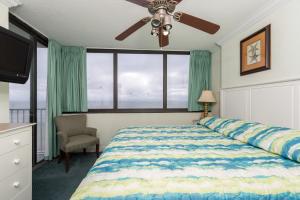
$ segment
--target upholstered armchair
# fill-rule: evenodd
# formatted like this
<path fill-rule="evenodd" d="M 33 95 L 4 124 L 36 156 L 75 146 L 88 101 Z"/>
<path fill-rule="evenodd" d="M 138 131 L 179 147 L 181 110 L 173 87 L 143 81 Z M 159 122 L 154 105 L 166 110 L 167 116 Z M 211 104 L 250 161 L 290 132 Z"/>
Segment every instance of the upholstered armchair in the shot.
<path fill-rule="evenodd" d="M 60 116 L 55 118 L 55 124 L 56 122 L 58 140 L 59 144 L 60 152 L 59 163 L 63 158 L 65 162 L 65 169 L 68 173 L 69 167 L 70 153 L 81 150 L 85 153 L 87 148 L 92 145 L 96 145 L 96 154 L 99 158 L 99 140 L 96 135 L 98 129 L 87 127 L 86 123 L 87 119 L 86 115 L 69 115 L 67 116 Z"/>

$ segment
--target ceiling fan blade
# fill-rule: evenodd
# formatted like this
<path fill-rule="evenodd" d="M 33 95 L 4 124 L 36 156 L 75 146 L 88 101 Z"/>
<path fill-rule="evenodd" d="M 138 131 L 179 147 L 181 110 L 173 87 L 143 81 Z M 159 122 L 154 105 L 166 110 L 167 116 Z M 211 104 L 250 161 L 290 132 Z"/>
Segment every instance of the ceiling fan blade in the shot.
<path fill-rule="evenodd" d="M 119 35 L 114 39 L 121 41 L 125 39 L 132 34 L 145 25 L 151 21 L 151 18 L 149 17 L 145 17 L 147 18 L 144 18 L 135 24 Z"/>
<path fill-rule="evenodd" d="M 126 0 L 126 1 L 139 5 L 143 7 L 148 7 L 149 3 L 153 0 Z"/>
<path fill-rule="evenodd" d="M 185 13 L 180 12 L 176 12 L 174 15 L 174 19 L 177 21 L 195 28 L 211 34 L 215 34 L 220 28 L 220 26 L 218 25 L 207 21 L 193 16 Z"/>
<path fill-rule="evenodd" d="M 162 31 L 163 32 L 162 28 L 160 28 L 159 35 L 158 34 L 159 42 L 160 47 L 164 47 L 169 45 L 169 36 L 168 36 L 163 35 Z"/>

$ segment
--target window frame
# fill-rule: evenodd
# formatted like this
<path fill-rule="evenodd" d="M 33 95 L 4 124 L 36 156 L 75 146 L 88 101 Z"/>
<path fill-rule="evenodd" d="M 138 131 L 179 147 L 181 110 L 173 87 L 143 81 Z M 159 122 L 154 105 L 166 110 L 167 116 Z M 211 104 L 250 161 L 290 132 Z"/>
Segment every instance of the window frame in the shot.
<path fill-rule="evenodd" d="M 136 50 L 114 49 L 104 49 L 88 48 L 87 53 L 113 53 L 113 109 L 88 109 L 88 113 L 175 113 L 188 112 L 188 108 L 167 108 L 167 97 L 168 83 L 167 79 L 168 69 L 168 64 L 167 55 L 190 55 L 190 51 L 169 51 L 147 50 Z M 118 108 L 118 54 L 158 54 L 163 56 L 163 108 L 153 109 L 142 108 L 136 109 L 124 109 Z"/>

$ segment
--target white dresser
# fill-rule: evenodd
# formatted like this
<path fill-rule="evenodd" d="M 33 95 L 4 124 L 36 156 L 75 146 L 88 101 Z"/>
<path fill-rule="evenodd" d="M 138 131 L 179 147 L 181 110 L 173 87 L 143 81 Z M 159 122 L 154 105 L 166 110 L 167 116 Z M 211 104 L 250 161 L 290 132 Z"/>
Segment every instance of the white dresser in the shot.
<path fill-rule="evenodd" d="M 32 200 L 32 124 L 18 124 L 0 123 L 0 200 Z"/>

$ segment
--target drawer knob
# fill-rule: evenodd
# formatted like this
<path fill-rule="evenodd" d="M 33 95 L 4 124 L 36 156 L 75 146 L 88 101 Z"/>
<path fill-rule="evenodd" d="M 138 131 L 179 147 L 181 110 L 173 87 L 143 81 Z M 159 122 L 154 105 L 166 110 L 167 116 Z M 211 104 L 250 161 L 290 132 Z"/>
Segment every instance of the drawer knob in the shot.
<path fill-rule="evenodd" d="M 16 165 L 19 165 L 20 163 L 20 159 L 14 159 L 13 163 Z"/>
<path fill-rule="evenodd" d="M 20 144 L 20 140 L 15 140 L 12 142 L 16 145 L 19 145 Z"/>
<path fill-rule="evenodd" d="M 20 187 L 20 183 L 18 182 L 14 182 L 13 184 L 14 188 L 19 188 Z"/>

